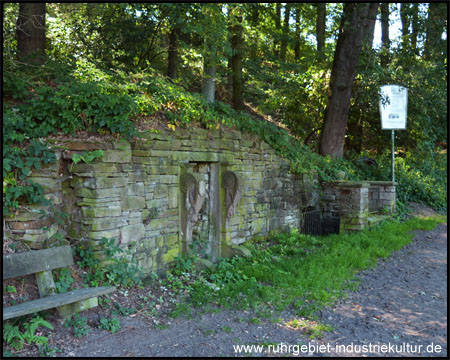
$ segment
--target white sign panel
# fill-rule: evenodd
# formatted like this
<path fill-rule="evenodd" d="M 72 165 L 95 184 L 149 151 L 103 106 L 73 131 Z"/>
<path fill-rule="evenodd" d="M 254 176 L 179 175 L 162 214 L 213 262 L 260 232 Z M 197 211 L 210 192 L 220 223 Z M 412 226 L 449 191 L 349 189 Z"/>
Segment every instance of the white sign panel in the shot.
<path fill-rule="evenodd" d="M 407 112 L 407 105 L 408 89 L 398 85 L 385 85 L 381 87 L 380 110 L 382 129 L 385 130 L 406 130 Z"/>

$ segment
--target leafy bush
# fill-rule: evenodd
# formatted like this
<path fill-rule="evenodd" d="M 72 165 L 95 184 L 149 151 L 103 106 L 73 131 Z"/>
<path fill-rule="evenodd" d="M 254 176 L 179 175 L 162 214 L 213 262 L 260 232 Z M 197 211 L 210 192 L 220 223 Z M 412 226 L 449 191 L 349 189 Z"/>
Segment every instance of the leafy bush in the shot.
<path fill-rule="evenodd" d="M 67 327 L 72 327 L 74 330 L 75 337 L 80 338 L 88 334 L 90 330 L 90 329 L 87 323 L 87 318 L 85 317 L 80 316 L 79 314 L 75 314 L 70 320 L 66 320 L 64 323 L 64 327 L 69 328 Z"/>
<path fill-rule="evenodd" d="M 81 244 L 74 249 L 80 260 L 76 262 L 81 268 L 86 269 L 84 276 L 84 281 L 92 286 L 98 286 L 105 283 L 118 286 L 130 287 L 141 283 L 143 275 L 134 259 L 128 259 L 130 256 L 129 252 L 116 245 L 114 239 L 110 239 L 102 238 L 98 251 L 103 252 L 106 257 L 104 261 L 100 260 L 99 256 L 95 254 L 92 247 L 85 247 Z"/>

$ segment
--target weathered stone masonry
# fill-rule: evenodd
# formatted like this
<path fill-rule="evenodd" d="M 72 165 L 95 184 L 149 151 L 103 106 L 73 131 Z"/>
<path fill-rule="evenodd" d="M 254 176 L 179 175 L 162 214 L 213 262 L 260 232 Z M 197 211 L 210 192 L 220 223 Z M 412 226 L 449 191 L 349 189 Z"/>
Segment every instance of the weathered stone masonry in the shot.
<path fill-rule="evenodd" d="M 64 141 L 55 146 L 58 162 L 31 176 L 32 180 L 42 184 L 48 197 L 58 206 L 46 210 L 50 213 L 41 219 L 42 215 L 31 212 L 22 213 L 7 223 L 14 237 L 25 240 L 33 248 L 44 247 L 56 239 L 54 235 L 58 230 L 70 242 L 80 240 L 96 249 L 102 237 L 117 239 L 121 245 L 129 247 L 144 273 L 164 270 L 183 251 L 190 251 L 194 247 L 202 256 L 213 260 L 239 252 L 239 245 L 256 235 L 266 236 L 270 230 L 285 228 L 299 228 L 303 189 L 308 188 L 300 177 L 289 173 L 289 163 L 275 154 L 269 146 L 258 138 L 235 131 L 210 131 L 196 129 L 191 131 L 177 131 L 172 134 L 145 133 L 137 142 L 118 141 L 101 143 L 81 141 Z M 80 163 L 74 165 L 71 160 L 73 153 L 104 149 L 104 157 L 91 164 Z M 61 226 L 54 222 L 58 207 L 69 215 Z M 40 229 L 47 224 L 48 229 Z"/>
<path fill-rule="evenodd" d="M 53 145 L 56 152 L 57 162 L 30 176 L 31 180 L 42 185 L 46 195 L 54 204 L 50 207 L 31 205 L 11 219 L 6 219 L 6 235 L 26 243 L 33 249 L 48 247 L 57 242 L 73 243 L 79 241 L 92 248 L 100 258 L 104 255 L 98 250 L 101 238 L 116 239 L 122 247 L 127 247 L 145 274 L 165 271 L 180 253 L 195 251 L 205 260 L 214 261 L 221 257 L 246 253 L 240 245 L 254 236 L 267 236 L 269 231 L 292 228 L 304 229 L 304 213 L 311 210 L 318 214 L 322 233 L 361 230 L 383 219 L 374 213 L 382 209 L 387 213 L 395 211 L 395 185 L 391 182 L 359 182 L 337 181 L 322 185 L 319 192 L 317 176 L 313 173 L 300 175 L 290 174 L 288 161 L 277 156 L 272 148 L 257 137 L 235 131 L 212 131 L 194 129 L 189 131 L 181 130 L 168 134 L 145 133 L 136 142 L 118 141 L 101 142 L 89 141 L 59 141 Z M 100 149 L 104 151 L 104 157 L 92 163 L 72 163 L 73 154 Z"/>

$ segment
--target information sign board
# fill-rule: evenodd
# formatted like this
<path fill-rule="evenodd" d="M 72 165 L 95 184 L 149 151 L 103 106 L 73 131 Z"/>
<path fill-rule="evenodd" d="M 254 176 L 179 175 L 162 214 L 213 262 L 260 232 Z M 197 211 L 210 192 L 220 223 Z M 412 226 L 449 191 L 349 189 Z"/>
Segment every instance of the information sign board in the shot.
<path fill-rule="evenodd" d="M 397 85 L 385 85 L 380 87 L 381 91 L 380 106 L 381 124 L 383 130 L 406 130 L 407 112 L 407 106 L 408 88 Z"/>

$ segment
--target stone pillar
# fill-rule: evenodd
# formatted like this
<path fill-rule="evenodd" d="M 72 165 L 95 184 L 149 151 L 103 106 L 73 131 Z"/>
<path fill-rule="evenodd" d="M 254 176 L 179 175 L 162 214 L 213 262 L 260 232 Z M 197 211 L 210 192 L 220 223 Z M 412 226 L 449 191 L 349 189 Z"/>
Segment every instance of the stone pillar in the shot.
<path fill-rule="evenodd" d="M 338 184 L 339 194 L 340 231 L 343 232 L 363 230 L 368 224 L 368 201 L 369 203 L 368 195 L 369 183 L 365 182 L 345 182 Z"/>
<path fill-rule="evenodd" d="M 379 191 L 378 210 L 383 212 L 394 213 L 396 209 L 396 195 L 395 191 L 396 183 L 391 181 L 371 181 L 370 184 L 371 187 L 374 186 L 378 187 Z"/>

